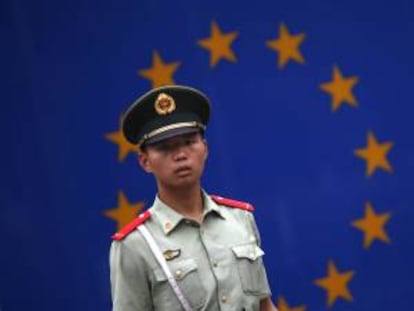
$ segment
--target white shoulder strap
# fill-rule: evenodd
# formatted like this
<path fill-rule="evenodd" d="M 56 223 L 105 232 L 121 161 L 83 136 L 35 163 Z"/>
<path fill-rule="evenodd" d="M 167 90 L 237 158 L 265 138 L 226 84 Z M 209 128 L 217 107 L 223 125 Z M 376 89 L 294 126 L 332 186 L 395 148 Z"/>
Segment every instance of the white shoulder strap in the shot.
<path fill-rule="evenodd" d="M 160 249 L 151 234 L 145 226 L 144 223 L 137 228 L 142 234 L 149 246 L 155 257 L 160 265 L 166 276 L 168 281 L 177 297 L 183 307 L 185 311 L 192 311 L 192 310 L 188 301 L 184 296 L 169 268 L 165 259 Z"/>

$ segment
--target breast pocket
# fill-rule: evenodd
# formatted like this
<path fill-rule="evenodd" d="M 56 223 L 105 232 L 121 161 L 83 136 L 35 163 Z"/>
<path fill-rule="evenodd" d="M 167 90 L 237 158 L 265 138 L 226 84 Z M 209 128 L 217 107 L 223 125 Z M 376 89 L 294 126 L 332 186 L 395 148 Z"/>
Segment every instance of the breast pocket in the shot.
<path fill-rule="evenodd" d="M 193 310 L 199 310 L 205 305 L 206 293 L 201 281 L 198 270 L 198 267 L 196 263 L 193 259 L 185 259 L 177 262 L 170 263 L 170 269 L 175 279 L 185 298 L 187 299 Z M 183 309 L 164 272 L 161 268 L 154 269 L 155 280 L 153 287 L 153 291 L 154 295 L 153 300 L 155 310 L 169 310 L 174 311 L 183 310 Z"/>
<path fill-rule="evenodd" d="M 243 290 L 246 294 L 262 296 L 267 294 L 268 290 L 267 280 L 263 264 L 262 257 L 264 254 L 263 250 L 254 243 L 249 243 L 245 244 L 239 245 L 231 247 L 236 259 L 238 272 L 240 277 Z"/>

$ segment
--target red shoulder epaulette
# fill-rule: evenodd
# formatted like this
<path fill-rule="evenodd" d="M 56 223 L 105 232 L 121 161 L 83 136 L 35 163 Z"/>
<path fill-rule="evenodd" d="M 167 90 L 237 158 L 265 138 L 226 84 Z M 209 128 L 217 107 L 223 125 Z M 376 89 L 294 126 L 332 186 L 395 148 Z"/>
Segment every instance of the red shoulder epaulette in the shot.
<path fill-rule="evenodd" d="M 240 209 L 252 212 L 254 211 L 254 207 L 250 203 L 239 201 L 234 200 L 215 195 L 211 195 L 212 200 L 218 204 Z"/>
<path fill-rule="evenodd" d="M 112 236 L 112 239 L 118 241 L 123 239 L 140 225 L 145 222 L 145 221 L 151 217 L 151 213 L 147 210 L 141 214 L 131 222 L 124 227 L 119 231 Z"/>

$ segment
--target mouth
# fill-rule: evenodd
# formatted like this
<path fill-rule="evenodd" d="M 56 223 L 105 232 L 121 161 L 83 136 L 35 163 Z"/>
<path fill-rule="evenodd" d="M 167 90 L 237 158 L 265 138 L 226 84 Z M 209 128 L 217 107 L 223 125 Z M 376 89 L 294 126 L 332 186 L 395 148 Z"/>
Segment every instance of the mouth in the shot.
<path fill-rule="evenodd" d="M 190 174 L 192 170 L 191 167 L 187 166 L 184 166 L 177 168 L 174 172 L 177 176 L 182 177 L 184 177 Z"/>

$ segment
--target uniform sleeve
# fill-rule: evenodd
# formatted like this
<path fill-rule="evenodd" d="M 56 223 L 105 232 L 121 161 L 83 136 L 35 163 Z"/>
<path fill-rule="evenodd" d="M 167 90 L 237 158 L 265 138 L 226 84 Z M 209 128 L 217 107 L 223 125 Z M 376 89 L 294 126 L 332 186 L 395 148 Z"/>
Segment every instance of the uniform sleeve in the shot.
<path fill-rule="evenodd" d="M 271 296 L 271 291 L 267 276 L 266 269 L 263 260 L 261 257 L 260 262 L 261 268 L 259 274 L 258 272 L 259 282 L 264 290 L 265 288 L 265 295 L 261 296 L 264 298 L 270 296 Z M 258 228 L 253 214 L 249 212 L 248 211 L 249 227 L 251 228 L 252 232 L 256 239 L 256 243 L 261 249 L 261 238 L 260 233 Z"/>
<path fill-rule="evenodd" d="M 136 248 L 133 249 L 123 242 L 114 241 L 111 246 L 110 253 L 110 272 L 111 290 L 113 307 L 112 311 L 149 311 L 153 310 L 151 301 L 149 280 L 145 262 L 137 254 Z"/>
<path fill-rule="evenodd" d="M 253 236 L 256 238 L 257 244 L 260 248 L 261 246 L 261 238 L 256 222 L 254 218 L 254 216 L 251 212 L 247 212 L 249 223 L 249 228 L 252 232 Z"/>

